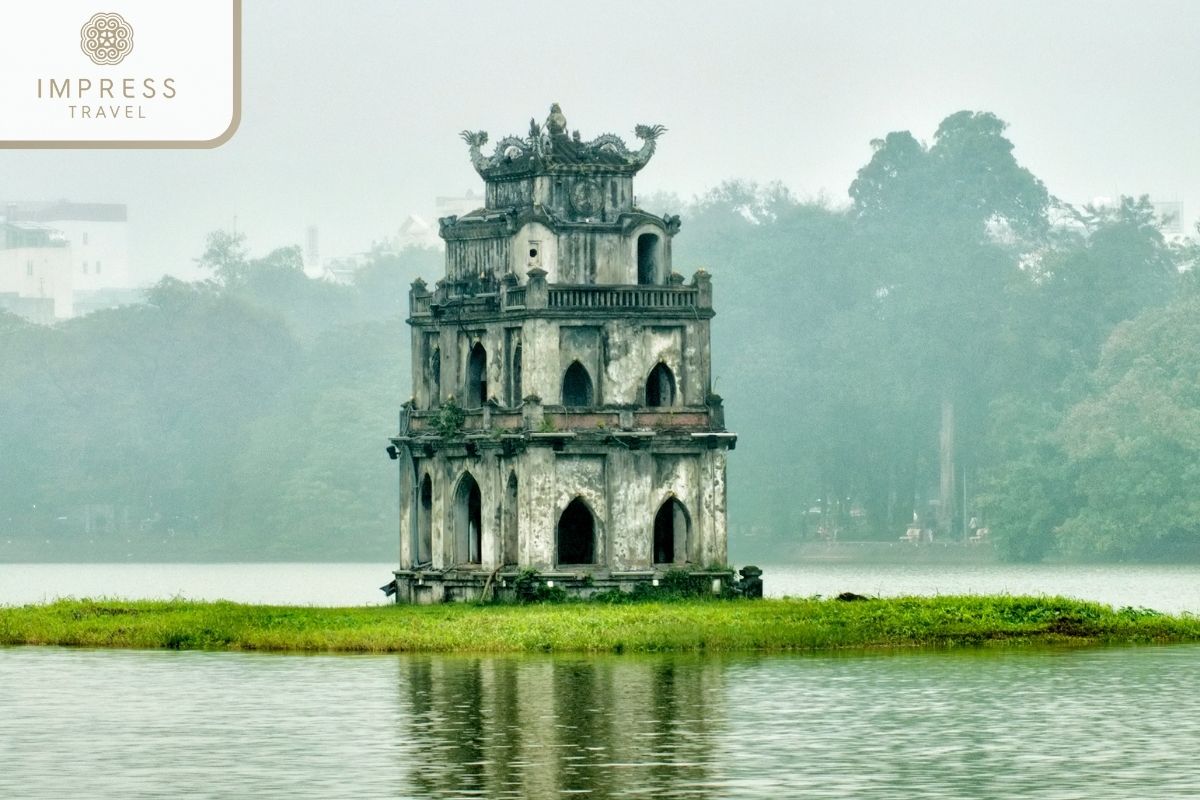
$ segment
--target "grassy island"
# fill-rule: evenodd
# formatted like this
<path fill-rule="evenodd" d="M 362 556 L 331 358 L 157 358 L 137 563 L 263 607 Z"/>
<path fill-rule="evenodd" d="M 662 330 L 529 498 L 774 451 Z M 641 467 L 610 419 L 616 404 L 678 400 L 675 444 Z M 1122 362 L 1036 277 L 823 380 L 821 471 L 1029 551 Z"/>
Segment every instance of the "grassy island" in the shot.
<path fill-rule="evenodd" d="M 60 646 L 326 652 L 466 652 L 481 653 L 578 652 L 817 651 L 847 648 L 950 647 L 1003 643 L 1135 643 L 1200 641 L 1200 618 L 1129 608 L 1115 610 L 1105 605 L 1056 597 L 950 596 L 843 601 L 807 599 L 653 601 L 621 604 L 585 603 L 480 606 L 463 604 L 422 607 L 394 606 L 341 608 L 259 606 L 220 602 L 88 600 L 64 600 L 48 604 L 0 608 L 0 645 L 56 645 Z"/>

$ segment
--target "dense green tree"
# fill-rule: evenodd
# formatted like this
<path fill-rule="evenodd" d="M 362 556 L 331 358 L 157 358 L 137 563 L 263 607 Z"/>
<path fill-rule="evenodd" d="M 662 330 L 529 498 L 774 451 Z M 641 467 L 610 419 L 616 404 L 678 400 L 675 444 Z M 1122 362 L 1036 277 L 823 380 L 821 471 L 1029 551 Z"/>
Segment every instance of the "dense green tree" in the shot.
<path fill-rule="evenodd" d="M 978 508 L 1002 557 L 1010 561 L 1038 561 L 1056 547 L 1055 532 L 1078 509 L 1080 501 L 1074 486 L 1075 472 L 1062 446 L 1058 430 L 1064 413 L 1050 401 L 1027 395 L 1009 394 L 991 403 L 988 430 L 983 442 L 990 458 L 982 469 Z"/>
<path fill-rule="evenodd" d="M 1178 281 L 1182 253 L 1169 245 L 1161 234 L 1160 222 L 1147 196 L 1139 198 L 1122 197 L 1116 206 L 1088 206 L 1072 212 L 1080 227 L 1062 235 L 1057 243 L 1042 253 L 1031 267 L 1037 274 L 1042 289 L 1028 306 L 1042 332 L 1039 343 L 1042 357 L 1049 359 L 1048 372 L 1059 375 L 1095 366 L 1102 344 L 1117 324 L 1135 316 L 1146 308 L 1161 305 L 1171 297 Z"/>
<path fill-rule="evenodd" d="M 21 549 L 25 557 L 159 557 L 386 558 L 394 551 L 395 473 L 383 450 L 402 401 L 408 364 L 402 318 L 412 274 L 429 260 L 425 251 L 371 255 L 365 286 L 342 286 L 305 277 L 297 248 L 280 248 L 252 259 L 241 236 L 214 233 L 202 260 L 213 269 L 214 279 L 189 283 L 166 277 L 148 292 L 147 302 L 43 327 L 0 313 L 0 519 L 0 545 Z M 380 292 L 401 294 L 400 300 L 380 303 Z"/>
<path fill-rule="evenodd" d="M 388 434 L 396 431 L 398 411 L 408 384 L 407 362 L 399 357 L 406 331 L 400 318 L 384 322 L 363 323 L 326 332 L 308 350 L 305 362 L 275 410 L 256 419 L 231 465 L 235 485 L 228 502 L 238 535 L 253 537 L 257 527 L 273 532 L 273 536 L 258 546 L 274 557 L 303 556 L 346 559 L 389 558 L 395 555 L 396 510 L 398 503 L 395 468 L 384 453 Z"/>
<path fill-rule="evenodd" d="M 1004 136 L 1005 123 L 990 113 L 961 111 L 944 119 L 928 148 L 907 132 L 894 133 L 872 143 L 875 152 L 849 189 L 869 244 L 865 255 L 876 265 L 881 313 L 889 320 L 896 363 L 916 375 L 924 390 L 912 400 L 938 410 L 938 523 L 944 533 L 955 530 L 959 457 L 975 451 L 982 433 L 981 415 L 969 413 L 983 407 L 994 392 L 992 360 L 1005 355 L 1012 285 L 1026 280 L 1019 269 L 1022 254 L 1038 247 L 1048 229 L 1050 198 L 1042 183 L 1014 159 L 1012 143 Z"/>
<path fill-rule="evenodd" d="M 212 284 L 187 284 L 167 279 L 152 290 L 146 304 L 100 312 L 53 327 L 9 331 L 1 344 L 17 358 L 4 360 L 21 371 L 8 385 L 1 440 L 15 458 L 5 458 L 3 486 L 24 485 L 23 497 L 8 502 L 24 526 L 42 532 L 57 530 L 83 507 L 103 505 L 105 517 L 120 513 L 120 527 L 140 532 L 194 530 L 220 507 L 230 462 L 243 429 L 261 409 L 268 406 L 297 359 L 296 347 L 276 318 L 223 293 Z M 32 510 L 48 509 L 51 520 Z"/>
<path fill-rule="evenodd" d="M 1078 226 L 1058 230 L 1050 246 L 1030 260 L 1026 270 L 1034 277 L 1021 296 L 1016 315 L 1021 322 L 1024 358 L 1021 371 L 1013 373 L 1006 384 L 1006 395 L 989 410 L 989 434 L 984 444 L 985 456 L 983 508 L 1004 556 L 1019 560 L 1033 560 L 1063 544 L 1074 553 L 1121 555 L 1117 549 L 1094 547 L 1091 536 L 1056 538 L 1055 534 L 1070 519 L 1077 519 L 1069 528 L 1077 533 L 1085 526 L 1078 519 L 1088 498 L 1078 490 L 1081 463 L 1066 452 L 1062 421 L 1071 405 L 1089 401 L 1102 345 L 1118 324 L 1146 309 L 1156 309 L 1170 297 L 1180 284 L 1178 267 L 1187 252 L 1165 242 L 1149 199 L 1122 198 L 1114 207 L 1087 207 L 1073 214 Z M 1024 418 L 1012 411 L 1020 408 Z"/>
<path fill-rule="evenodd" d="M 1069 410 L 1060 432 L 1064 448 L 1078 472 L 1076 486 L 1082 500 L 1076 512 L 1061 525 L 1061 536 L 1067 553 L 1123 558 L 1173 557 L 1183 553 L 1193 558 L 1200 554 L 1200 296 L 1190 294 L 1163 308 L 1150 311 L 1118 326 L 1104 346 L 1099 365 L 1092 376 L 1092 392 Z"/>
<path fill-rule="evenodd" d="M 248 261 L 249 252 L 247 247 L 245 234 L 232 231 L 218 230 L 210 233 L 206 238 L 205 249 L 202 255 L 197 259 L 197 263 L 201 268 L 212 272 L 214 279 L 226 286 L 236 285 L 244 280 Z"/>
<path fill-rule="evenodd" d="M 688 275 L 699 267 L 714 273 L 717 315 L 713 322 L 713 390 L 725 399 L 728 425 L 739 433 L 742 444 L 729 475 L 734 506 L 743 510 L 733 523 L 743 542 L 753 537 L 794 538 L 806 535 L 810 526 L 806 512 L 828 493 L 841 491 L 840 476 L 818 464 L 813 452 L 827 440 L 820 432 L 827 418 L 814 413 L 826 396 L 814 373 L 820 331 L 841 303 L 853 303 L 855 274 L 852 253 L 852 231 L 847 214 L 816 203 L 801 203 L 781 186 L 732 182 L 721 185 L 683 210 L 685 229 L 673 244 L 675 269 Z M 674 213 L 682 209 L 664 204 L 664 210 Z M 742 458 L 741 452 L 754 452 L 754 459 Z"/>

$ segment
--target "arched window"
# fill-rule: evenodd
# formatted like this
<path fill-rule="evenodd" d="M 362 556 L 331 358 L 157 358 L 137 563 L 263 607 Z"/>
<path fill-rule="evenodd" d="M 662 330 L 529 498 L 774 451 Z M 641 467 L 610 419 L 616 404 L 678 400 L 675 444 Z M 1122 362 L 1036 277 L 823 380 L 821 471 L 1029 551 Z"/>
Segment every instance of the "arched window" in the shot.
<path fill-rule="evenodd" d="M 595 523 L 591 512 L 582 499 L 576 498 L 568 504 L 559 519 L 556 536 L 556 563 L 565 565 L 580 564 L 592 564 L 595 560 Z"/>
<path fill-rule="evenodd" d="M 481 492 L 478 484 L 469 473 L 464 473 L 455 496 L 456 563 L 480 564 L 482 560 L 481 555 L 482 532 L 481 527 Z"/>
<path fill-rule="evenodd" d="M 675 401 L 675 378 L 669 367 L 665 363 L 659 362 L 651 372 L 646 382 L 646 406 L 653 407 L 673 406 Z"/>
<path fill-rule="evenodd" d="M 507 484 L 504 513 L 503 556 L 502 563 L 505 565 L 514 565 L 518 563 L 518 482 L 515 472 L 511 472 Z"/>
<path fill-rule="evenodd" d="M 649 285 L 659 283 L 659 263 L 660 237 L 655 234 L 647 233 L 639 236 L 637 242 L 638 285 Z"/>
<path fill-rule="evenodd" d="M 676 498 L 672 497 L 663 503 L 655 517 L 654 528 L 654 564 L 681 564 L 688 562 L 688 539 L 690 523 L 685 507 Z"/>
<path fill-rule="evenodd" d="M 480 408 L 487 400 L 487 355 L 482 343 L 476 343 L 470 353 L 467 374 L 467 383 L 465 401 L 465 408 Z"/>
<path fill-rule="evenodd" d="M 430 372 L 431 380 L 430 407 L 435 407 L 441 403 L 441 357 L 440 348 L 435 346 L 432 350 L 430 357 Z"/>
<path fill-rule="evenodd" d="M 593 405 L 593 388 L 591 379 L 585 367 L 578 361 L 574 361 L 565 372 L 562 387 L 562 405 L 570 407 L 587 407 Z"/>
<path fill-rule="evenodd" d="M 417 564 L 431 563 L 432 559 L 432 514 L 433 510 L 432 483 L 430 476 L 426 473 L 420 485 L 417 524 Z"/>
<path fill-rule="evenodd" d="M 523 357 L 521 344 L 517 344 L 513 351 L 511 369 L 509 407 L 515 407 L 521 403 L 523 394 L 522 383 L 522 363 Z"/>

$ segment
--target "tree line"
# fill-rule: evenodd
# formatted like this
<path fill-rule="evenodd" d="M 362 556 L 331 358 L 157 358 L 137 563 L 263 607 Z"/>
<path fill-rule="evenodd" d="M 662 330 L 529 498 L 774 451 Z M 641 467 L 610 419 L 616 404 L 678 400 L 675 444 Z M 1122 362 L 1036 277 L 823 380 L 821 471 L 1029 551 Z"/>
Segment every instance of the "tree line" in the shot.
<path fill-rule="evenodd" d="M 683 214 L 684 228 L 673 244 L 680 271 L 706 267 L 715 276 L 714 391 L 725 399 L 728 425 L 742 437 L 730 465 L 730 546 L 750 541 L 775 545 L 820 538 L 895 540 L 914 522 L 946 539 L 986 526 L 1004 557 L 1171 558 L 1200 556 L 1200 482 L 1200 308 L 1193 275 L 1194 241 L 1169 241 L 1148 198 L 1124 197 L 1113 204 L 1075 207 L 1059 200 L 1016 158 L 1003 121 L 984 111 L 947 116 L 927 143 L 904 131 L 877 140 L 842 204 L 799 200 L 782 186 L 729 182 L 687 203 L 666 195 L 645 198 L 648 210 Z M 149 292 L 146 304 L 105 311 L 47 328 L 0 316 L 0 559 L 63 557 L 394 559 L 397 481 L 382 449 L 408 391 L 407 290 L 415 276 L 433 280 L 443 272 L 438 250 L 374 251 L 349 287 L 306 278 L 295 246 L 252 258 L 242 237 L 217 231 L 198 260 L 211 277 L 191 284 L 166 277 Z"/>
<path fill-rule="evenodd" d="M 298 247 L 280 248 L 261 258 L 250 258 L 241 236 L 217 231 L 199 261 L 213 276 L 197 283 L 165 278 L 149 291 L 145 303 L 95 313 L 45 328 L 10 316 L 0 317 L 0 558 L 280 559 L 393 560 L 396 550 L 396 478 L 384 449 L 408 390 L 407 330 L 403 322 L 409 282 L 440 269 L 440 252 L 423 250 L 373 253 L 352 287 L 306 278 Z"/>
<path fill-rule="evenodd" d="M 1187 357 L 1200 351 L 1195 325 L 1194 240 L 1169 241 L 1148 197 L 1123 197 L 1114 203 L 1075 207 L 1054 197 L 1015 157 L 1002 120 L 989 113 L 962 112 L 947 117 L 927 143 L 904 131 L 872 142 L 873 154 L 851 185 L 846 206 L 799 201 L 780 185 L 725 184 L 694 203 L 676 247 L 676 262 L 712 264 L 715 287 L 714 356 L 730 425 L 743 436 L 730 465 L 731 513 L 743 532 L 771 541 L 825 538 L 895 540 L 913 524 L 955 541 L 984 526 L 1004 558 L 1036 561 L 1051 552 L 1074 558 L 1145 559 L 1200 556 L 1200 517 L 1190 513 L 1200 494 L 1189 480 L 1197 461 L 1190 432 L 1200 378 Z"/>

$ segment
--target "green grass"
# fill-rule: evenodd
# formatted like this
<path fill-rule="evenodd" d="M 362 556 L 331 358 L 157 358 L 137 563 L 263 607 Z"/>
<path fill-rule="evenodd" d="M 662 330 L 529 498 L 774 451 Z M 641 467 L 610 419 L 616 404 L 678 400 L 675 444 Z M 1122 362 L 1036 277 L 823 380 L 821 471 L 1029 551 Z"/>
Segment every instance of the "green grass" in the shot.
<path fill-rule="evenodd" d="M 393 606 L 346 608 L 252 606 L 226 602 L 65 600 L 43 605 L 0 607 L 0 645 L 57 645 L 61 646 L 331 652 L 648 652 L 819 651 L 845 648 L 950 647 L 998 643 L 1134 643 L 1200 641 L 1200 617 L 1168 615 L 1142 609 L 1115 609 L 1099 604 L 1052 597 L 964 597 L 882 599 L 854 602 L 812 599 L 734 600 L 694 600 L 619 604 L 587 603 L 517 606 L 444 605 L 427 607 Z"/>

